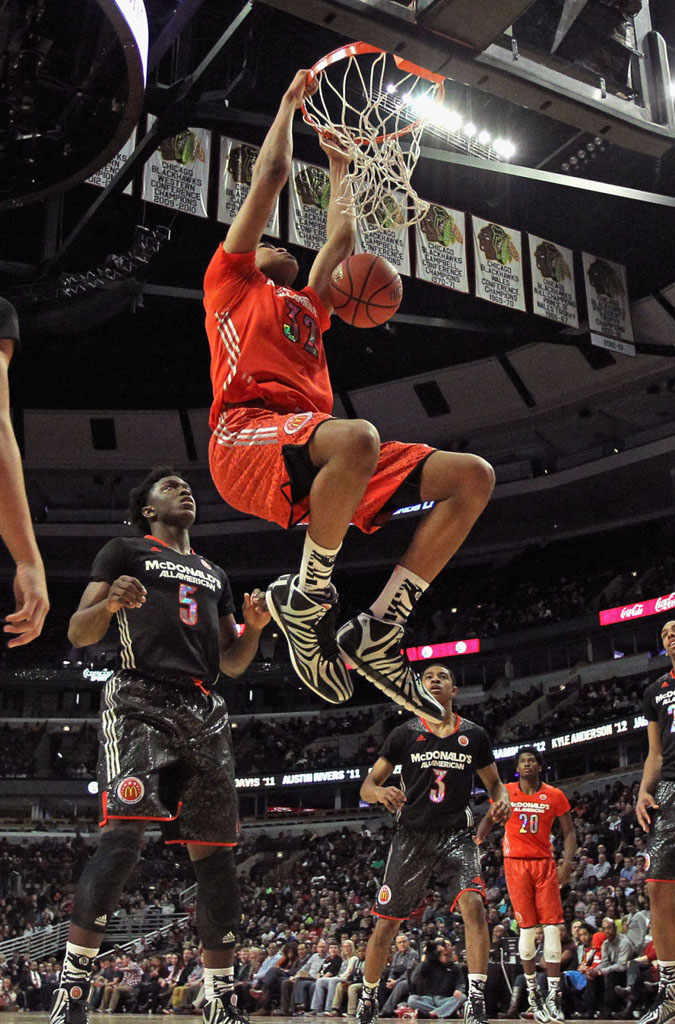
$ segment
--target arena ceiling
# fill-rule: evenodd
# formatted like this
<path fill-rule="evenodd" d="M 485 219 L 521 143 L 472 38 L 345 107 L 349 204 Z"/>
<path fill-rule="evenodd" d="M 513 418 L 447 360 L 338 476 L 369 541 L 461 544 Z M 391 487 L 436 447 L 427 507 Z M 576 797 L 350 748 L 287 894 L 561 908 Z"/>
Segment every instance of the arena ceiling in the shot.
<path fill-rule="evenodd" d="M 578 174 L 562 172 L 569 159 L 596 137 L 590 131 L 457 80 L 447 87 L 453 102 L 487 130 L 507 134 L 518 148 L 511 166 L 488 163 L 427 138 L 416 176 L 417 191 L 437 201 L 626 264 L 638 347 L 636 360 L 592 348 L 586 324 L 574 332 L 538 317 L 493 306 L 477 298 L 406 278 L 400 314 L 385 328 L 359 332 L 337 322 L 325 340 L 339 409 L 347 415 L 372 415 L 382 433 L 481 452 L 501 467 L 502 486 L 514 488 L 519 464 L 527 465 L 525 491 L 532 495 L 535 477 L 563 472 L 594 458 L 613 459 L 642 443 L 667 444 L 673 432 L 675 380 L 675 151 L 662 136 L 658 152 L 603 140 Z M 205 410 L 211 398 L 200 292 L 203 271 L 224 230 L 220 224 L 144 203 L 138 187 L 141 157 L 132 176 L 133 194 L 105 193 L 87 184 L 0 214 L 0 291 L 15 299 L 21 313 L 24 345 L 12 371 L 12 397 L 22 444 L 38 410 Z M 160 117 L 171 134 L 191 124 L 259 144 L 293 72 L 349 39 L 344 30 L 361 0 L 331 0 L 339 18 L 331 19 L 323 0 L 288 6 L 281 0 L 245 5 L 236 0 L 146 0 L 150 31 L 150 71 L 144 111 Z M 75 497 L 71 484 L 74 467 L 53 468 L 53 457 L 36 447 L 26 452 L 31 498 L 51 507 L 105 508 L 110 499 L 92 479 L 102 469 L 95 453 L 78 460 L 82 475 Z M 85 275 L 112 254 L 130 251 L 137 226 L 170 230 L 170 239 L 150 260 L 114 286 L 83 296 L 47 295 L 62 274 Z M 675 45 L 675 12 L 667 0 L 651 0 L 652 20 L 672 49 Z M 378 36 L 391 14 L 391 0 L 378 0 L 355 25 Z M 437 414 L 424 406 L 414 385 L 433 381 L 447 400 L 448 412 Z M 313 132 L 299 122 L 295 136 L 297 156 L 320 163 L 321 157 Z M 644 514 L 641 499 L 632 514 L 630 496 L 639 490 L 639 471 L 632 468 L 631 486 L 619 486 L 626 516 Z M 671 455 L 660 447 L 655 462 L 669 504 Z M 136 465 L 123 465 L 133 475 L 162 454 L 140 443 Z M 607 477 L 598 475 L 596 499 L 586 495 L 589 513 L 600 515 Z M 185 454 L 202 476 L 204 470 L 203 434 L 196 426 L 197 450 Z M 301 275 L 306 275 L 313 256 L 300 248 Z M 27 300 L 27 286 L 48 297 Z M 77 21 L 73 18 L 73 47 L 78 46 Z M 217 502 L 205 483 L 204 501 Z M 325 25 L 339 23 L 340 34 Z"/>

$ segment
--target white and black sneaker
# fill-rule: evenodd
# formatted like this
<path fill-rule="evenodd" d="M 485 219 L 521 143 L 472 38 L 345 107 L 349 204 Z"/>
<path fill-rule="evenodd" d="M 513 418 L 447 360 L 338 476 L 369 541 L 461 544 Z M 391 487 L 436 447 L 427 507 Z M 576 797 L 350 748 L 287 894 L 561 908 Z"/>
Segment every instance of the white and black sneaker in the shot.
<path fill-rule="evenodd" d="M 273 618 L 286 637 L 292 664 L 300 679 L 314 692 L 328 702 L 340 704 L 349 699 L 353 692 L 353 686 L 349 673 L 340 656 L 335 637 L 334 607 L 337 601 L 337 595 L 333 585 L 320 602 L 301 590 L 298 585 L 299 576 L 283 575 L 269 586 L 266 595 L 267 606 Z"/>
<path fill-rule="evenodd" d="M 554 992 L 549 988 L 544 1003 L 545 1010 L 547 1011 L 550 1021 L 557 1022 L 561 1022 L 565 1020 L 564 1013 L 562 1007 L 562 997 L 559 990 Z"/>
<path fill-rule="evenodd" d="M 538 1024 L 548 1024 L 552 1019 L 549 1012 L 541 989 L 537 986 L 532 990 L 528 990 L 528 1009 L 519 1015 L 522 1020 L 533 1020 Z"/>
<path fill-rule="evenodd" d="M 349 621 L 337 631 L 337 643 L 344 658 L 358 669 L 365 677 L 397 703 L 415 713 L 435 722 L 443 722 L 445 715 L 444 708 L 424 687 L 418 674 L 414 671 L 401 652 L 401 643 L 404 632 L 404 626 L 378 619 L 366 613 L 361 613 L 358 617 Z"/>
<path fill-rule="evenodd" d="M 489 1024 L 486 1013 L 484 996 L 478 992 L 473 992 L 468 997 L 464 1004 L 463 1015 L 464 1024 Z"/>
<path fill-rule="evenodd" d="M 355 1024 L 377 1024 L 379 1007 L 376 995 L 371 999 L 365 998 L 361 996 L 358 1002 L 355 1015 Z"/>
<path fill-rule="evenodd" d="M 663 993 L 663 998 L 657 1001 L 655 1005 L 646 1013 L 641 1018 L 639 1024 L 667 1024 L 675 1019 L 675 1001 L 668 993 L 667 988 Z"/>
<path fill-rule="evenodd" d="M 89 1024 L 87 999 L 89 994 L 90 986 L 89 981 L 65 982 L 59 987 L 54 990 L 50 1011 L 49 1024 Z"/>
<path fill-rule="evenodd" d="M 228 998 L 223 999 L 217 996 L 205 1003 L 202 1009 L 202 1024 L 249 1024 L 249 1019 L 246 1014 L 239 1009 L 237 1005 L 237 997 L 233 994 L 228 1001 Z"/>

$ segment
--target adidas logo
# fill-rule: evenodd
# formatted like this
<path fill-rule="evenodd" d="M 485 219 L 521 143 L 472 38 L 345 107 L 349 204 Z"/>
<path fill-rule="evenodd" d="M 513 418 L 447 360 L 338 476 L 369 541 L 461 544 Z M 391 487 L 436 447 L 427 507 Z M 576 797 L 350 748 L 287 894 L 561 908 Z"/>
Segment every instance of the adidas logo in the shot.
<path fill-rule="evenodd" d="M 231 931 L 222 936 L 221 941 L 224 944 L 229 943 L 233 943 L 235 940 L 235 934 Z"/>
<path fill-rule="evenodd" d="M 95 925 L 100 926 L 106 926 L 108 918 L 106 914 L 103 914 L 95 919 Z"/>
<path fill-rule="evenodd" d="M 420 742 L 420 741 L 424 742 L 426 741 L 426 737 L 422 734 L 419 734 L 417 738 L 416 742 Z"/>
<path fill-rule="evenodd" d="M 661 685 L 661 688 L 665 688 L 669 686 L 670 685 L 668 681 L 666 680 L 664 680 Z"/>

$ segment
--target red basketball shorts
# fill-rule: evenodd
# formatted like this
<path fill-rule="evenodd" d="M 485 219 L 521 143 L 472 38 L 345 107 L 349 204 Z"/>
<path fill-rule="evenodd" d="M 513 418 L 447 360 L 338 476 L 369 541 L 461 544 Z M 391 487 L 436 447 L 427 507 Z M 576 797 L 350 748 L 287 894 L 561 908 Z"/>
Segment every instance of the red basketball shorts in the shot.
<path fill-rule="evenodd" d="M 334 418 L 327 414 L 311 412 L 277 413 L 261 407 L 236 406 L 223 412 L 210 440 L 209 461 L 213 480 L 220 494 L 229 505 L 241 511 L 288 528 L 307 519 L 309 511 L 309 493 L 313 479 L 318 472 L 309 459 L 308 444 L 316 428 L 325 421 Z M 352 522 L 365 533 L 374 532 L 388 520 L 391 512 L 383 507 L 411 474 L 434 450 L 427 445 L 386 442 L 381 445 L 378 463 L 367 489 L 353 515 Z M 418 494 L 412 501 L 402 500 L 401 505 L 420 501 Z"/>
<path fill-rule="evenodd" d="M 513 858 L 507 856 L 504 860 L 505 875 L 509 894 L 517 922 L 521 928 L 531 928 L 539 925 L 558 924 L 563 921 L 562 908 L 556 863 L 553 859 Z"/>

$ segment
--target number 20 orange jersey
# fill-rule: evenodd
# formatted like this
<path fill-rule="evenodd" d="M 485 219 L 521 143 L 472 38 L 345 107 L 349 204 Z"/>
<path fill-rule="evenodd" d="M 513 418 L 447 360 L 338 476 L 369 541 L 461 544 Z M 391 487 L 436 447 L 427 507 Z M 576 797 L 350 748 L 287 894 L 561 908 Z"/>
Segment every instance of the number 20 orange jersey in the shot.
<path fill-rule="evenodd" d="M 570 810 L 570 805 L 564 793 L 557 788 L 542 782 L 537 792 L 530 794 L 523 793 L 517 781 L 505 784 L 511 801 L 512 812 L 505 826 L 503 852 L 505 857 L 522 858 L 552 858 L 551 831 L 555 818 L 564 814 Z"/>

